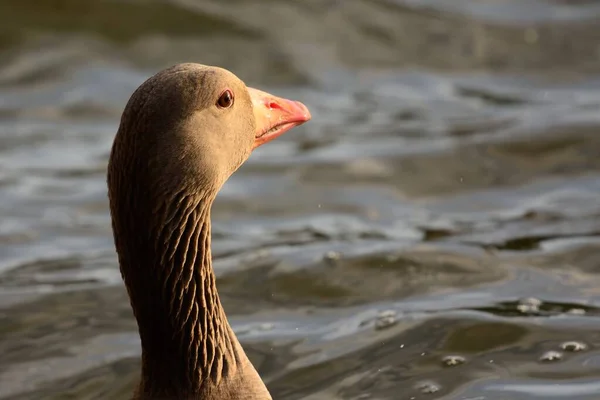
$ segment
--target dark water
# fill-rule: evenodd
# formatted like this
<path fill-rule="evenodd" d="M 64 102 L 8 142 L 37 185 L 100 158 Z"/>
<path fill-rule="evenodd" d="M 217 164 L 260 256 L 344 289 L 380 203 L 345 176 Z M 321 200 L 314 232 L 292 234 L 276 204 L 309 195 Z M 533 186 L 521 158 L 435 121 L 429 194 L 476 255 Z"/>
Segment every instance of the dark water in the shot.
<path fill-rule="evenodd" d="M 312 122 L 257 150 L 251 159 L 225 186 L 214 209 L 214 251 L 221 295 L 236 332 L 276 399 L 429 399 L 460 400 L 599 399 L 600 391 L 600 1 L 587 0 L 452 0 L 158 1 L 0 0 L 0 399 L 127 399 L 138 378 L 139 340 L 115 259 L 106 196 L 105 167 L 120 113 L 131 92 L 149 75 L 175 62 L 190 61 L 226 66 L 252 85 L 305 102 L 314 114 Z"/>

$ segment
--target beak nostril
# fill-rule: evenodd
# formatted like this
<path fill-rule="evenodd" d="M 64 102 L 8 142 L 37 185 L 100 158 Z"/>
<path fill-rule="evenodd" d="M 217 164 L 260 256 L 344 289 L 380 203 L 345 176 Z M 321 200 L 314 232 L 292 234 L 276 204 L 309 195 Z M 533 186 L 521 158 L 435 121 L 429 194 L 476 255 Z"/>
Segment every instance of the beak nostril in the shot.
<path fill-rule="evenodd" d="M 268 108 L 271 109 L 281 109 L 281 106 L 277 103 L 272 101 L 268 103 Z"/>

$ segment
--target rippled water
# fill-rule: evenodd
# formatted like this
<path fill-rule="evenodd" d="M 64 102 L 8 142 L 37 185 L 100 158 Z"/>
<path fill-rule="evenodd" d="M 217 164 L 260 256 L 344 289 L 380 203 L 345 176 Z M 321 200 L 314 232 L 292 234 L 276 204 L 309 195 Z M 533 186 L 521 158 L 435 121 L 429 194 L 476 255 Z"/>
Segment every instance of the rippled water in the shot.
<path fill-rule="evenodd" d="M 106 197 L 105 168 L 121 110 L 132 91 L 156 70 L 183 60 L 223 65 L 253 85 L 306 102 L 314 120 L 257 151 L 223 189 L 214 208 L 214 252 L 220 292 L 234 329 L 276 399 L 430 399 L 461 400 L 598 399 L 600 390 L 600 2 L 556 0 L 419 0 L 232 2 L 178 0 L 144 3 L 131 1 L 26 0 L 0 4 L 0 399 L 127 399 L 138 378 L 139 338 L 117 267 Z"/>

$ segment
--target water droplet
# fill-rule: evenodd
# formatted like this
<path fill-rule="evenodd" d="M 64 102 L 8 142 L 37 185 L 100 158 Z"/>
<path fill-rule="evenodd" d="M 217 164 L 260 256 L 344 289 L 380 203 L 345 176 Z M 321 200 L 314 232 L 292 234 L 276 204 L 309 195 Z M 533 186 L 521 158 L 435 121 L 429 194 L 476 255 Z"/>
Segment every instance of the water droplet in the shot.
<path fill-rule="evenodd" d="M 420 391 L 421 393 L 426 394 L 436 393 L 436 392 L 440 391 L 441 387 L 439 385 L 434 382 L 428 381 L 423 381 L 425 382 L 421 382 L 416 385 L 416 389 Z"/>
<path fill-rule="evenodd" d="M 341 258 L 341 254 L 339 252 L 333 251 L 329 251 L 324 254 L 323 258 L 325 261 L 333 263 L 337 261 Z"/>
<path fill-rule="evenodd" d="M 542 301 L 538 299 L 534 298 L 527 298 L 519 300 L 519 303 L 516 308 L 521 312 L 524 313 L 534 313 L 539 312 L 539 308 L 542 304 Z"/>
<path fill-rule="evenodd" d="M 566 312 L 569 314 L 578 315 L 584 315 L 586 314 L 586 310 L 585 309 L 577 308 L 572 308 L 574 309 L 570 309 Z"/>
<path fill-rule="evenodd" d="M 467 361 L 464 357 L 457 355 L 450 355 L 448 356 L 447 356 L 442 359 L 442 363 L 446 366 L 455 366 L 463 364 Z"/>
<path fill-rule="evenodd" d="M 563 354 L 561 352 L 553 351 L 548 351 L 541 356 L 539 360 L 543 362 L 552 362 L 561 360 L 563 358 Z"/>
<path fill-rule="evenodd" d="M 560 347 L 565 351 L 574 352 L 578 352 L 587 350 L 587 345 L 584 343 L 576 341 L 569 341 L 562 343 Z"/>

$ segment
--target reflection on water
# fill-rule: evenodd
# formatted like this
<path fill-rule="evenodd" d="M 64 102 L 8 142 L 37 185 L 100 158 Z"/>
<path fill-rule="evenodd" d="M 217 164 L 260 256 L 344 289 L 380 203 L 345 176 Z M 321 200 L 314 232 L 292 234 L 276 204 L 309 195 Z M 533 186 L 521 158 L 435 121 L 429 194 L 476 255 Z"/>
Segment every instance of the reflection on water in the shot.
<path fill-rule="evenodd" d="M 252 158 L 224 187 L 214 208 L 214 252 L 221 295 L 235 330 L 276 399 L 598 399 L 600 366 L 600 277 L 597 272 L 600 261 L 600 51 L 600 3 L 594 1 L 426 0 L 231 2 L 177 0 L 146 3 L 124 1 L 46 1 L 0 2 L 0 387 L 1 399 L 127 399 L 138 377 L 139 340 L 114 253 L 106 198 L 105 167 L 120 113 L 131 92 L 151 73 L 175 62 L 193 61 L 226 66 L 252 84 L 305 102 L 314 114 L 311 123 L 256 151 Z"/>

